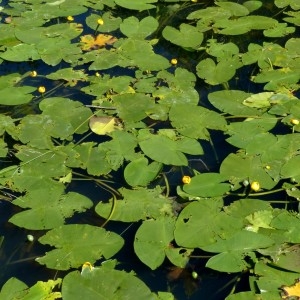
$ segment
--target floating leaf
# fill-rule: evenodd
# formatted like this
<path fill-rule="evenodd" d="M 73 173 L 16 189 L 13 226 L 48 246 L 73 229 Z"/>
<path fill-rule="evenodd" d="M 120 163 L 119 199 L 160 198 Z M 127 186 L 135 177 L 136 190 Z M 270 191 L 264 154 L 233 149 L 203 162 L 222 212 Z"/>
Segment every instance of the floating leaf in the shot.
<path fill-rule="evenodd" d="M 98 34 L 96 37 L 96 38 L 92 35 L 85 35 L 80 37 L 81 47 L 82 50 L 87 51 L 88 51 L 104 47 L 107 45 L 111 45 L 118 40 L 114 37 L 110 35 L 104 34 Z"/>
<path fill-rule="evenodd" d="M 114 210 L 112 215 L 110 219 L 125 222 L 133 222 L 150 218 L 156 219 L 163 215 L 174 216 L 173 201 L 162 195 L 162 190 L 158 187 L 154 189 L 138 188 L 133 190 L 129 190 L 124 188 L 119 191 L 123 197 L 123 200 L 118 200 L 112 199 L 107 203 L 101 202 L 97 205 L 95 209 L 97 213 L 104 218 L 107 218 L 111 212 L 112 206 L 114 206 Z M 174 203 L 174 208 L 176 205 Z"/>
<path fill-rule="evenodd" d="M 281 176 L 284 178 L 291 178 L 296 182 L 300 182 L 300 170 L 296 167 L 300 162 L 300 156 L 297 156 L 293 157 L 285 163 L 282 167 L 281 172 Z"/>
<path fill-rule="evenodd" d="M 120 6 L 128 9 L 137 10 L 141 11 L 144 10 L 155 8 L 155 5 L 149 3 L 155 3 L 158 1 L 156 0 L 141 0 L 137 1 L 119 0 L 115 0 L 115 3 Z"/>
<path fill-rule="evenodd" d="M 89 124 L 91 131 L 99 135 L 105 135 L 119 128 L 116 124 L 117 123 L 117 119 L 113 117 L 106 117 L 102 116 L 98 117 L 96 116 L 94 116 L 90 118 Z"/>
<path fill-rule="evenodd" d="M 87 81 L 87 76 L 83 71 L 79 70 L 78 71 L 71 68 L 64 68 L 66 69 L 61 69 L 46 76 L 48 78 L 53 80 L 57 80 L 62 79 L 67 81 L 70 85 L 70 86 L 74 86 L 76 85 L 78 81 Z"/>
<path fill-rule="evenodd" d="M 243 227 L 243 221 L 240 219 L 231 217 L 225 214 L 220 212 L 223 205 L 222 199 L 201 199 L 201 201 L 196 201 L 189 204 L 182 210 L 176 222 L 174 232 L 176 243 L 180 246 L 190 248 L 200 248 L 215 243 L 221 235 L 224 238 L 231 235 L 235 232 Z M 211 222 L 212 219 L 215 222 Z"/>
<path fill-rule="evenodd" d="M 5 60 L 9 61 L 18 62 L 29 61 L 36 60 L 40 59 L 40 55 L 37 50 L 35 46 L 35 45 L 22 44 L 18 44 L 10 48 L 6 51 L 5 52 L 0 54 L 0 57 Z"/>
<path fill-rule="evenodd" d="M 191 48 L 195 48 L 200 46 L 203 40 L 203 33 L 198 31 L 199 30 L 195 27 L 184 23 L 180 25 L 180 30 L 178 30 L 170 26 L 166 26 L 163 31 L 162 33 L 164 38 L 169 41 L 173 43 L 182 47 Z"/>
<path fill-rule="evenodd" d="M 168 138 L 168 137 L 160 135 L 154 135 L 147 133 L 140 136 L 140 140 L 139 144 L 143 152 L 149 157 L 154 160 L 165 164 L 174 165 L 187 165 L 188 162 L 186 156 L 182 153 L 195 154 L 202 154 L 202 149 L 199 143 L 195 140 L 187 138 L 178 139 L 177 141 Z"/>
<path fill-rule="evenodd" d="M 71 272 L 64 277 L 62 288 L 62 298 L 68 300 L 79 300 L 83 298 L 88 299 L 97 299 L 101 300 L 108 299 L 131 299 L 138 295 L 139 299 L 143 300 L 156 299 L 154 295 L 145 284 L 132 273 L 128 273 L 123 271 L 106 268 L 104 262 L 101 267 L 94 267 L 91 272 L 83 276 L 77 271 Z"/>
<path fill-rule="evenodd" d="M 161 170 L 162 168 L 162 164 L 157 162 L 153 162 L 149 164 L 148 159 L 144 157 L 142 157 L 135 160 L 134 160 L 127 165 L 124 171 L 124 175 L 126 182 L 132 186 L 145 186 L 149 184 L 158 174 Z"/>
<path fill-rule="evenodd" d="M 173 235 L 175 220 L 170 218 L 162 218 L 155 220 L 148 220 L 144 221 L 137 231 L 135 237 L 134 245 L 134 249 L 136 254 L 142 262 L 148 266 L 153 270 L 160 266 L 163 262 L 165 258 L 166 253 L 166 249 L 171 246 L 170 244 L 174 237 Z"/>
<path fill-rule="evenodd" d="M 124 241 L 119 235 L 96 226 L 73 224 L 71 225 L 64 225 L 53 229 L 49 231 L 39 239 L 39 242 L 43 244 L 48 244 L 57 248 L 48 252 L 47 252 L 45 256 L 35 259 L 41 264 L 45 264 L 49 268 L 60 270 L 67 270 L 71 268 L 76 268 L 82 265 L 84 262 L 89 261 L 93 264 L 94 262 L 103 257 L 107 259 L 111 257 L 119 251 L 123 245 Z"/>
<path fill-rule="evenodd" d="M 8 87 L 1 89 L 0 90 L 1 95 L 0 102 L 1 105 L 7 105 L 11 106 L 25 104 L 30 102 L 33 98 L 32 94 L 31 93 L 37 89 L 35 87 L 27 86 L 23 86 L 21 87 Z"/>
<path fill-rule="evenodd" d="M 183 191 L 193 196 L 202 197 L 214 197 L 223 195 L 230 190 L 230 184 L 226 183 L 223 183 L 223 181 L 226 181 L 226 177 L 223 176 L 217 173 L 207 173 L 203 174 L 200 174 L 193 177 L 192 178 L 190 183 L 183 186 Z"/>
<path fill-rule="evenodd" d="M 220 168 L 220 174 L 225 176 L 234 185 L 234 189 L 241 187 L 242 182 L 246 179 L 251 182 L 255 181 L 259 182 L 260 186 L 263 188 L 269 189 L 273 188 L 276 184 L 268 174 L 264 168 L 261 164 L 259 156 L 252 155 L 234 154 L 229 154 L 223 161 Z"/>
<path fill-rule="evenodd" d="M 159 24 L 157 20 L 153 17 L 149 16 L 139 21 L 136 17 L 132 16 L 130 17 L 125 19 L 120 26 L 120 29 L 122 33 L 131 38 L 143 39 L 147 37 L 153 33 L 157 28 Z"/>
<path fill-rule="evenodd" d="M 228 114 L 235 115 L 249 115 L 253 116 L 262 114 L 262 111 L 259 111 L 256 109 L 248 107 L 242 104 L 244 99 L 246 99 L 250 94 L 243 91 L 237 90 L 226 90 L 222 91 L 218 91 L 210 93 L 208 96 L 210 103 L 223 112 L 230 113 Z"/>
<path fill-rule="evenodd" d="M 274 94 L 273 92 L 262 92 L 264 93 L 260 93 L 252 95 L 244 100 L 243 103 L 245 106 L 257 108 L 262 108 L 271 106 L 270 99 Z"/>
<path fill-rule="evenodd" d="M 245 16 L 249 14 L 249 10 L 243 5 L 236 3 L 224 1 L 225 2 L 221 1 L 223 2 L 216 2 L 216 6 L 217 5 L 222 8 L 226 10 L 230 11 L 231 15 L 234 16 Z"/>
<path fill-rule="evenodd" d="M 235 75 L 236 70 L 239 66 L 236 60 L 235 59 L 223 60 L 216 64 L 210 57 L 199 62 L 197 66 L 196 65 L 197 75 L 201 78 L 205 80 L 205 82 L 206 82 L 212 85 L 215 85 L 227 82 L 228 81 Z"/>
<path fill-rule="evenodd" d="M 31 287 L 27 287 L 24 283 L 20 281 L 15 278 L 11 278 L 10 280 L 6 282 L 1 291 L 0 296 L 1 299 L 7 299 L 12 300 L 17 298 L 26 300 L 37 299 L 49 299 L 53 300 L 56 299 L 61 299 L 61 293 L 53 290 L 56 290 L 61 283 L 62 279 L 53 280 L 49 280 L 46 282 L 39 281 Z"/>
<path fill-rule="evenodd" d="M 12 216 L 9 221 L 17 226 L 29 229 L 41 230 L 42 229 L 50 229 L 65 223 L 65 219 L 71 217 L 76 212 L 82 212 L 89 208 L 93 205 L 92 201 L 84 196 L 74 192 L 70 192 L 62 195 L 64 186 L 62 185 L 56 185 L 49 189 L 47 194 L 43 193 L 43 188 L 30 191 L 26 195 L 14 200 L 14 204 L 24 208 L 29 208 L 26 210 L 18 213 Z"/>
<path fill-rule="evenodd" d="M 205 108 L 193 105 L 187 104 L 174 104 L 171 108 L 169 113 L 169 117 L 173 127 L 177 129 L 182 135 L 192 138 L 201 139 L 209 139 L 210 134 L 207 129 L 224 130 L 226 125 L 225 119 L 218 114 L 212 111 Z"/>

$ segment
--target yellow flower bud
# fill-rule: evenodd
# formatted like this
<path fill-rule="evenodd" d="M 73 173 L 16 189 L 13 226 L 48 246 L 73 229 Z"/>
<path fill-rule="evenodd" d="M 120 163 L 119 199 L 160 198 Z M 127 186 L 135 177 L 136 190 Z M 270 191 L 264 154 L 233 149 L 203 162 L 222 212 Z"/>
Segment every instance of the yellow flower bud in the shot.
<path fill-rule="evenodd" d="M 104 20 L 101 18 L 97 20 L 98 25 L 103 25 L 104 24 Z"/>
<path fill-rule="evenodd" d="M 191 177 L 189 176 L 183 176 L 182 181 L 184 184 L 189 184 L 191 181 Z"/>
<path fill-rule="evenodd" d="M 96 77 L 100 77 L 100 73 L 98 72 L 96 72 L 95 75 Z"/>
<path fill-rule="evenodd" d="M 71 22 L 74 21 L 74 20 L 73 16 L 69 16 L 68 15 L 67 20 Z"/>
<path fill-rule="evenodd" d="M 36 77 L 37 76 L 37 72 L 35 71 L 31 71 L 30 74 L 31 77 Z"/>
<path fill-rule="evenodd" d="M 300 121 L 297 119 L 291 119 L 290 121 L 292 125 L 299 125 Z"/>
<path fill-rule="evenodd" d="M 46 89 L 44 86 L 40 86 L 39 88 L 38 86 L 38 92 L 42 94 L 45 93 Z"/>
<path fill-rule="evenodd" d="M 265 169 L 270 170 L 271 168 L 271 166 L 267 165 L 266 164 Z"/>
<path fill-rule="evenodd" d="M 178 62 L 176 58 L 172 58 L 174 59 L 170 59 L 172 60 L 170 61 L 172 65 L 176 65 Z"/>
<path fill-rule="evenodd" d="M 251 183 L 251 190 L 253 190 L 255 192 L 259 191 L 260 187 L 260 186 L 259 182 L 255 181 Z"/>

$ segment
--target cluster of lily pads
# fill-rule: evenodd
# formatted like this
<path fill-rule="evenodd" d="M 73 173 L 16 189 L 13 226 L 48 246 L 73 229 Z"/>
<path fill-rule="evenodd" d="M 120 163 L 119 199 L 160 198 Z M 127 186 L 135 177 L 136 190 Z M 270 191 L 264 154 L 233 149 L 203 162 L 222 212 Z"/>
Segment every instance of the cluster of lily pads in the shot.
<path fill-rule="evenodd" d="M 300 276 L 299 254 L 300 250 L 300 216 L 298 211 L 300 172 L 300 106 L 298 96 L 300 72 L 299 2 L 292 0 L 258 1 L 237 1 L 133 0 L 13 0 L 4 2 L 0 10 L 0 106 L 0 156 L 3 161 L 0 176 L 2 199 L 22 208 L 9 219 L 10 224 L 30 230 L 45 231 L 37 242 L 53 248 L 34 261 L 50 269 L 69 272 L 63 278 L 51 279 L 28 286 L 17 278 L 11 278 L 2 286 L 0 299 L 123 299 L 136 296 L 140 299 L 175 299 L 170 291 L 153 292 L 132 273 L 125 272 L 113 257 L 122 250 L 124 243 L 122 235 L 105 229 L 107 222 L 140 223 L 134 239 L 134 254 L 151 270 L 157 269 L 167 260 L 176 267 L 185 268 L 191 258 L 200 251 L 211 254 L 205 266 L 219 272 L 248 274 L 250 290 L 235 293 L 234 288 L 226 300 L 257 299 L 269 300 L 300 297 L 296 281 Z M 221 162 L 216 156 L 216 169 L 194 170 L 190 162 L 205 157 L 204 142 L 213 143 L 215 132 L 233 149 Z M 108 202 L 100 191 L 97 203 L 70 188 L 72 182 L 77 178 L 90 179 L 112 195 Z M 70 224 L 69 220 L 75 214 L 83 214 L 88 210 L 94 210 L 104 224 Z M 170 188 L 170 170 L 184 171 L 182 181 L 177 181 L 175 191 Z M 115 173 L 122 174 L 117 180 L 118 189 L 110 180 Z"/>

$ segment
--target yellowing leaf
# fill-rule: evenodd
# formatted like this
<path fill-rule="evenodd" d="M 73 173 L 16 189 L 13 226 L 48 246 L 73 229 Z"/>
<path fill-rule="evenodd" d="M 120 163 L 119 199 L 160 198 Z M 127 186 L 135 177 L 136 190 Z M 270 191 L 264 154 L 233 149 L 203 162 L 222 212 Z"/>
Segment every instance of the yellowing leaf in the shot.
<path fill-rule="evenodd" d="M 260 93 L 252 95 L 243 101 L 243 103 L 245 106 L 258 108 L 262 108 L 271 106 L 270 99 L 271 96 L 274 95 L 274 92 L 263 92 L 261 93 Z"/>
<path fill-rule="evenodd" d="M 290 286 L 282 286 L 281 288 L 283 291 L 282 299 L 289 299 L 290 297 L 300 297 L 300 281 L 298 280 L 296 280 L 294 285 Z M 296 298 L 298 299 L 300 298 Z"/>
<path fill-rule="evenodd" d="M 100 117 L 93 116 L 90 120 L 89 123 L 90 129 L 95 133 L 99 135 L 105 135 L 113 131 L 117 128 L 116 123 L 117 119 L 113 117 L 100 116 Z"/>
<path fill-rule="evenodd" d="M 81 49 L 85 51 L 88 51 L 96 49 L 103 47 L 105 47 L 105 45 L 110 45 L 117 41 L 117 38 L 114 37 L 110 35 L 103 34 L 99 34 L 96 38 L 92 35 L 85 35 L 81 37 Z"/>

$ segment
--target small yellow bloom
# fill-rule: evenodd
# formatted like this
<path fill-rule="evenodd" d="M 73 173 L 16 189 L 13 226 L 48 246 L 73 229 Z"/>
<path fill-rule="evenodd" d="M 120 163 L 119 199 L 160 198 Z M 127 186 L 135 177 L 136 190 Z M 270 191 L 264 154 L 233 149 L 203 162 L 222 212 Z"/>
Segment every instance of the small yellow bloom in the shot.
<path fill-rule="evenodd" d="M 85 262 L 82 266 L 81 275 L 82 275 L 92 272 L 94 268 L 90 262 Z"/>
<path fill-rule="evenodd" d="M 192 0 L 190 1 L 196 3 L 198 1 L 196 0 Z"/>
<path fill-rule="evenodd" d="M 253 190 L 255 192 L 259 191 L 260 187 L 260 186 L 259 182 L 255 181 L 251 183 L 251 190 Z"/>
<path fill-rule="evenodd" d="M 291 121 L 290 121 L 292 125 L 299 125 L 300 121 L 297 119 L 291 119 Z"/>
<path fill-rule="evenodd" d="M 191 177 L 189 176 L 183 176 L 182 181 L 184 184 L 189 184 L 191 181 Z"/>
<path fill-rule="evenodd" d="M 267 165 L 266 164 L 265 169 L 270 170 L 271 168 L 271 166 Z"/>
<path fill-rule="evenodd" d="M 172 58 L 174 59 L 170 59 L 172 60 L 170 61 L 172 65 L 176 65 L 178 62 L 176 58 Z"/>
<path fill-rule="evenodd" d="M 104 20 L 101 18 L 97 20 L 98 25 L 103 25 L 104 24 Z"/>
<path fill-rule="evenodd" d="M 68 15 L 67 20 L 71 22 L 74 21 L 74 20 L 73 16 L 69 16 Z"/>
<path fill-rule="evenodd" d="M 38 86 L 38 92 L 42 94 L 45 93 L 46 89 L 44 86 L 40 86 L 39 88 Z"/>
<path fill-rule="evenodd" d="M 37 72 L 35 71 L 31 71 L 30 74 L 31 77 L 36 77 L 37 76 Z"/>
<path fill-rule="evenodd" d="M 100 73 L 98 72 L 96 72 L 95 75 L 96 77 L 100 77 Z"/>

